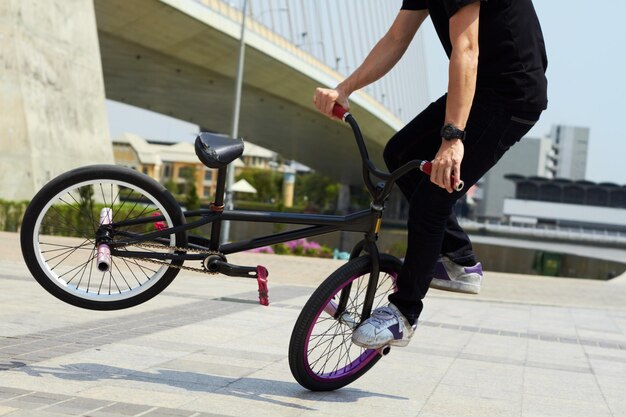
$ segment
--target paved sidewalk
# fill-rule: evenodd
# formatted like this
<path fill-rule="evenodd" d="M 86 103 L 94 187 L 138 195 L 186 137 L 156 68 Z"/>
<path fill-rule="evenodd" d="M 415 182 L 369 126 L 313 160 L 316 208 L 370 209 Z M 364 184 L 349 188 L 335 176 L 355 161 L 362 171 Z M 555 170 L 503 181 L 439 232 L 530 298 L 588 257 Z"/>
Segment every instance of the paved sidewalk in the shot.
<path fill-rule="evenodd" d="M 18 235 L 0 232 L 0 416 L 145 416 L 149 417 L 288 416 L 568 416 L 626 416 L 626 281 L 611 283 L 489 273 L 480 296 L 463 296 L 434 290 L 429 293 L 419 329 L 408 348 L 395 349 L 362 378 L 346 388 L 330 393 L 314 393 L 304 390 L 292 379 L 287 362 L 287 349 L 291 330 L 299 311 L 315 286 L 342 261 L 250 254 L 230 256 L 232 263 L 265 264 L 270 271 L 270 307 L 257 306 L 255 281 L 182 272 L 168 289 L 148 303 L 125 311 L 93 312 L 66 305 L 49 295 L 31 278 L 21 259 Z"/>

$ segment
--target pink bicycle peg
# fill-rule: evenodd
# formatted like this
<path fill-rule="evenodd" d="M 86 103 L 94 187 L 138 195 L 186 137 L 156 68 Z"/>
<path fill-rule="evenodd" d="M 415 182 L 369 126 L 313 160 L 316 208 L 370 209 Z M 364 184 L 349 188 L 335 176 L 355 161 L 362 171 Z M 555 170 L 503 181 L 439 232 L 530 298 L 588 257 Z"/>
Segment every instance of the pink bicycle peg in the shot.
<path fill-rule="evenodd" d="M 97 266 L 100 271 L 105 272 L 109 271 L 111 266 L 111 254 L 109 245 L 104 243 L 100 243 L 97 248 Z M 100 213 L 100 225 L 108 225 L 112 223 L 112 218 L 113 216 L 112 209 L 108 208 L 103 208 Z"/>

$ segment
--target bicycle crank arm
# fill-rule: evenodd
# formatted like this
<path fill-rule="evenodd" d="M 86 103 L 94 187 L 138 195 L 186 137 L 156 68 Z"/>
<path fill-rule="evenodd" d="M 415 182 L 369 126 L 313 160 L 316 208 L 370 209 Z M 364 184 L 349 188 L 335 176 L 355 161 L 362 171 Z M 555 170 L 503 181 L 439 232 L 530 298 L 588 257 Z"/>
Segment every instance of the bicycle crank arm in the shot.
<path fill-rule="evenodd" d="M 208 270 L 212 272 L 219 273 L 229 276 L 236 277 L 257 278 L 257 267 L 250 267 L 234 265 L 224 261 L 220 260 L 214 260 L 208 264 Z"/>
<path fill-rule="evenodd" d="M 262 266 L 250 267 L 234 265 L 222 260 L 217 256 L 209 256 L 205 262 L 205 266 L 210 272 L 223 274 L 229 276 L 237 277 L 254 278 L 256 279 L 258 284 L 259 302 L 265 306 L 269 306 L 269 291 L 267 283 L 268 272 L 266 268 Z"/>

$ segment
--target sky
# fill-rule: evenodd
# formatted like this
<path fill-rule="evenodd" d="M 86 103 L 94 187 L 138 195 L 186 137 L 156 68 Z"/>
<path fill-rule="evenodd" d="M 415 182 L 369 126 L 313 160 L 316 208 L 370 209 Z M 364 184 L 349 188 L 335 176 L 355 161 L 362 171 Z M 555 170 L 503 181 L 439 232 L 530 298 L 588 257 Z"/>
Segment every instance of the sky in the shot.
<path fill-rule="evenodd" d="M 626 0 L 599 0 L 593 3 L 580 0 L 533 0 L 541 24 L 547 49 L 548 60 L 549 104 L 540 121 L 527 136 L 540 137 L 548 134 L 553 124 L 590 127 L 589 151 L 587 165 L 587 180 L 599 182 L 613 182 L 626 186 L 626 123 L 622 133 L 622 122 L 626 121 L 626 35 L 623 19 L 626 14 Z M 431 24 L 426 29 L 425 40 L 431 92 L 444 92 L 447 84 L 447 60 Z"/>
<path fill-rule="evenodd" d="M 626 14 L 626 0 L 599 0 L 591 5 L 588 1 L 576 0 L 561 1 L 553 0 L 535 0 L 534 4 L 542 26 L 548 55 L 549 104 L 540 121 L 527 136 L 542 137 L 549 133 L 553 124 L 590 127 L 589 151 L 587 165 L 587 180 L 599 182 L 613 182 L 626 185 L 626 123 L 626 89 L 626 32 L 623 28 L 623 18 Z M 133 108 L 124 104 L 107 101 L 111 134 L 113 138 L 126 131 L 157 139 L 193 139 L 198 128 L 194 125 Z M 428 71 L 430 100 L 434 100 L 447 89 L 447 60 L 430 22 L 424 25 L 425 49 Z"/>

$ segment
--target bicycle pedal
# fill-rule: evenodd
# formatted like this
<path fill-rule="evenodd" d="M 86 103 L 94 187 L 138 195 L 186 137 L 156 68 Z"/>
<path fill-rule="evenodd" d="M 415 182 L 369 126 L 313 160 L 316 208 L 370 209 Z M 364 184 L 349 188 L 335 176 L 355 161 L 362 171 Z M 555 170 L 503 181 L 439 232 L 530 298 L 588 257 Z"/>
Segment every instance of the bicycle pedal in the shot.
<path fill-rule="evenodd" d="M 260 305 L 269 306 L 269 291 L 267 283 L 267 279 L 269 274 L 266 268 L 262 266 L 250 267 L 234 265 L 214 257 L 208 264 L 209 270 L 229 276 L 251 278 L 257 278 L 259 298 Z"/>

